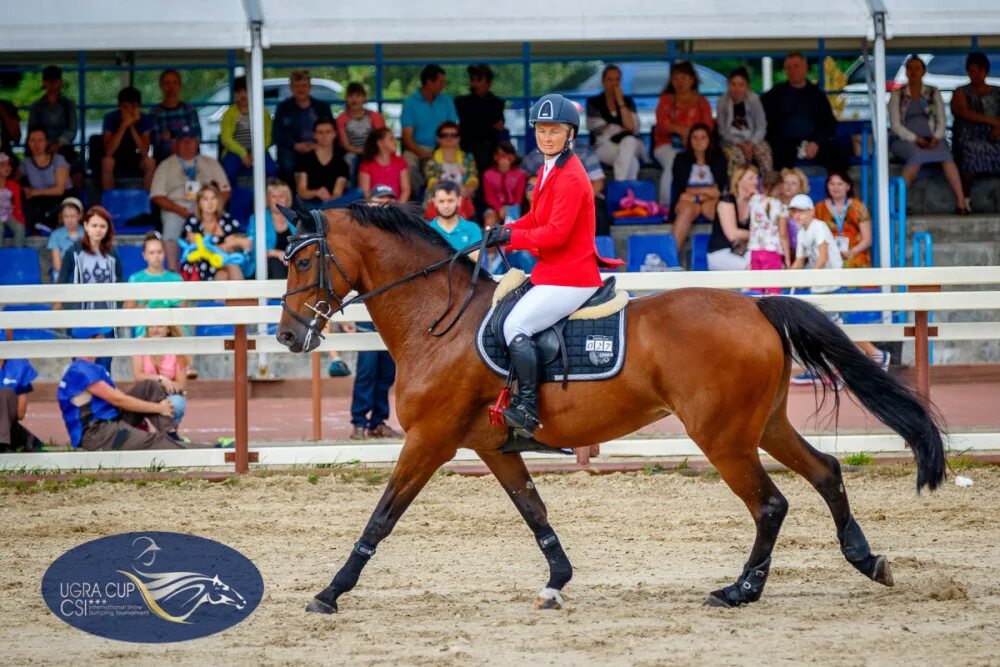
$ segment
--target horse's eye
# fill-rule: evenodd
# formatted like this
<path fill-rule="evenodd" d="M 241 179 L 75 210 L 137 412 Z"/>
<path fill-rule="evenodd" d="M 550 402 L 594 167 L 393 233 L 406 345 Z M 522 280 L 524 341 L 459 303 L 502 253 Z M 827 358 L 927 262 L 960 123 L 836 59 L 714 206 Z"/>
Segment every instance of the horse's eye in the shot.
<path fill-rule="evenodd" d="M 311 263 L 311 259 L 303 259 L 296 262 L 296 268 L 300 271 L 306 271 L 309 267 Z"/>

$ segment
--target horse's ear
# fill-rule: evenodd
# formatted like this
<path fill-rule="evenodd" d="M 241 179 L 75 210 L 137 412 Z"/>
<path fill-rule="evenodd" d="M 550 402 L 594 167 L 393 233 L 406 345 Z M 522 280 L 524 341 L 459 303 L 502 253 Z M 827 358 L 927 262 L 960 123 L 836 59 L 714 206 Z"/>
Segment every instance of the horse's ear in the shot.
<path fill-rule="evenodd" d="M 300 221 L 299 215 L 293 210 L 279 204 L 276 204 L 277 208 L 281 213 L 285 217 L 286 221 L 295 226 L 298 226 Z"/>

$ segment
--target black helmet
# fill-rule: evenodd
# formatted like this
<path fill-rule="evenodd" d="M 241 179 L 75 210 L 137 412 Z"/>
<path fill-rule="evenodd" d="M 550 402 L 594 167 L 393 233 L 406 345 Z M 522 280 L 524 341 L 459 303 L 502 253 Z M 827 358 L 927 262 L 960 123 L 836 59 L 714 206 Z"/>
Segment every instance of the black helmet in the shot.
<path fill-rule="evenodd" d="M 579 132 L 580 115 L 575 104 L 567 98 L 559 94 L 547 94 L 537 100 L 531 108 L 529 116 L 529 123 L 533 125 L 537 122 L 550 122 L 570 124 L 574 129 L 574 136 Z"/>

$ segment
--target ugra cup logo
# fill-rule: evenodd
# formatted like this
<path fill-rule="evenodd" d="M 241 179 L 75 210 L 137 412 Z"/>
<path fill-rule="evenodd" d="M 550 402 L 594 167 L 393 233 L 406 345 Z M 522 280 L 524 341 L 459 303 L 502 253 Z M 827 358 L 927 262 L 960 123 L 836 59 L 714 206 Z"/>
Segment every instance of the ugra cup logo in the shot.
<path fill-rule="evenodd" d="M 253 612 L 263 598 L 264 586 L 260 572 L 253 563 L 239 552 L 221 543 L 194 535 L 167 532 L 152 531 L 119 534 L 102 538 L 77 546 L 56 559 L 42 577 L 42 595 L 51 611 L 59 618 L 77 628 L 105 638 L 142 643 L 160 643 L 189 640 L 217 633 L 241 622 Z"/>

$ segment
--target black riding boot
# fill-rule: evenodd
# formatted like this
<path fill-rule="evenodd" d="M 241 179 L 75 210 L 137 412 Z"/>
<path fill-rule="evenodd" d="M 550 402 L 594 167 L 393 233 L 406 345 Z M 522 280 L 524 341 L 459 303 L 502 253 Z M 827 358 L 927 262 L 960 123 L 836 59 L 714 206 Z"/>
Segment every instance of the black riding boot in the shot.
<path fill-rule="evenodd" d="M 537 404 L 538 396 L 538 359 L 535 344 L 530 337 L 519 333 L 508 346 L 514 376 L 517 382 L 517 391 L 511 406 L 504 410 L 505 421 L 508 426 L 523 432 L 529 437 L 533 436 L 534 431 L 541 426 L 538 420 Z"/>

